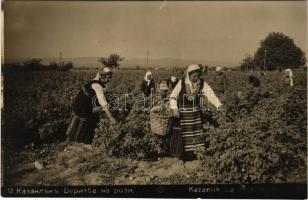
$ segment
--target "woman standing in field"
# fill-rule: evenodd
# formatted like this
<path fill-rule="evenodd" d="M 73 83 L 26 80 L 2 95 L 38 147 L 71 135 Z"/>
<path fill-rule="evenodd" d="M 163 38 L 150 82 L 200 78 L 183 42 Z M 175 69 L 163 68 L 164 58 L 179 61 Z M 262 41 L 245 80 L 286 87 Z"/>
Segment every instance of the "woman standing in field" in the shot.
<path fill-rule="evenodd" d="M 216 69 L 216 73 L 214 77 L 214 86 L 215 84 L 214 90 L 216 89 L 215 93 L 216 91 L 220 96 L 224 96 L 224 95 L 227 90 L 227 80 L 226 75 L 223 71 L 223 68 L 219 66 L 217 66 Z"/>
<path fill-rule="evenodd" d="M 107 82 L 108 84 L 112 77 L 112 71 L 108 68 L 103 68 L 102 71 L 97 72 L 96 77 L 83 86 L 80 90 L 73 104 L 72 108 L 73 110 L 70 124 L 68 127 L 66 134 L 69 141 L 73 141 L 85 143 L 92 143 L 93 138 L 94 134 L 94 130 L 96 126 L 99 121 L 99 116 L 98 111 L 100 106 L 102 107 L 110 121 L 113 125 L 117 123 L 109 110 L 105 95 L 104 95 Z M 97 100 L 99 105 L 95 105 Z"/>
<path fill-rule="evenodd" d="M 148 97 L 150 94 L 154 94 L 155 92 L 155 83 L 152 76 L 152 72 L 148 71 L 149 72 L 146 72 L 144 79 L 141 84 L 141 90 L 144 94 L 144 95 Z"/>
<path fill-rule="evenodd" d="M 285 71 L 285 75 L 283 77 L 283 81 L 288 84 L 292 87 L 294 84 L 293 82 L 294 78 L 293 73 L 291 69 L 286 69 Z"/>
<path fill-rule="evenodd" d="M 184 160 L 191 160 L 196 158 L 195 151 L 199 148 L 204 148 L 205 146 L 202 127 L 202 118 L 201 120 L 202 113 L 201 109 L 203 106 L 203 97 L 206 97 L 211 104 L 215 105 L 216 109 L 223 105 L 216 96 L 213 91 L 207 83 L 202 79 L 200 79 L 201 72 L 200 65 L 194 64 L 188 67 L 186 71 L 186 77 L 180 80 L 172 92 L 170 96 L 170 107 L 173 113 L 174 117 L 179 118 L 179 122 L 178 127 L 174 127 L 170 142 L 171 154 L 178 156 L 184 148 Z"/>
<path fill-rule="evenodd" d="M 173 89 L 174 89 L 174 88 L 176 85 L 178 81 L 178 78 L 175 76 L 171 76 L 170 78 L 166 80 L 166 82 L 168 86 L 168 88 Z"/>
<path fill-rule="evenodd" d="M 167 83 L 164 81 L 163 81 L 159 83 L 158 86 L 157 94 L 153 97 L 153 106 L 166 107 L 167 103 L 168 105 L 169 100 L 168 95 L 168 91 L 169 89 Z M 167 110 L 170 108 L 165 109 Z"/>

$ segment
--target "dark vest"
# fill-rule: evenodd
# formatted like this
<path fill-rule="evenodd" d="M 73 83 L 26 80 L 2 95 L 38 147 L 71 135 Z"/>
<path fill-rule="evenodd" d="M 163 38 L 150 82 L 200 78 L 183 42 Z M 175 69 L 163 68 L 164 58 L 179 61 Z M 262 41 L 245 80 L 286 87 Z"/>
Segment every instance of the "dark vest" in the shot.
<path fill-rule="evenodd" d="M 185 80 L 185 78 L 183 78 L 182 81 L 181 91 L 180 91 L 178 99 L 178 108 L 191 108 L 195 107 L 196 108 L 200 108 L 200 100 L 203 94 L 202 90 L 204 86 L 204 80 L 202 79 L 200 79 L 200 87 L 199 91 L 196 92 L 192 101 L 189 100 L 188 97 L 186 89 Z"/>
<path fill-rule="evenodd" d="M 147 84 L 147 81 L 143 80 L 141 84 L 141 91 L 146 95 L 144 96 L 149 96 L 151 94 L 151 90 L 153 89 L 153 93 L 157 92 L 155 90 L 155 83 L 153 79 L 150 81 L 149 87 Z"/>
<path fill-rule="evenodd" d="M 174 82 L 171 81 L 171 78 L 170 78 L 166 80 L 166 82 L 169 88 L 171 87 L 173 90 L 177 84 L 179 80 L 180 79 L 176 79 L 176 81 Z"/>
<path fill-rule="evenodd" d="M 95 92 L 92 88 L 91 86 L 93 83 L 97 83 L 101 85 L 104 89 L 104 84 L 99 81 L 95 80 L 92 80 L 83 86 L 80 90 L 74 101 L 72 106 L 73 108 L 73 110 L 77 116 L 86 118 L 90 118 L 95 116 L 96 114 L 93 113 L 94 105 L 95 105 L 99 106 L 98 99 L 94 97 L 96 96 Z"/>

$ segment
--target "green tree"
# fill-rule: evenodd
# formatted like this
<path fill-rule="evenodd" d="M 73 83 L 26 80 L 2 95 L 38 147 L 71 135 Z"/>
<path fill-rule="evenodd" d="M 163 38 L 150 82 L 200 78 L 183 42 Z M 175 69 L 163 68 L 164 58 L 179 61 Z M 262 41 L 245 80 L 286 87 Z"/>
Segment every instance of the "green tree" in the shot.
<path fill-rule="evenodd" d="M 104 57 L 101 57 L 99 60 L 99 62 L 103 64 L 106 67 L 115 68 L 119 68 L 120 64 L 119 62 L 124 60 L 124 57 L 119 56 L 121 55 L 115 54 L 110 54 L 108 58 Z"/>
<path fill-rule="evenodd" d="M 297 68 L 305 64 L 306 60 L 304 53 L 300 48 L 295 45 L 294 41 L 290 37 L 278 32 L 271 32 L 265 39 L 260 42 L 260 46 L 256 52 L 254 58 L 255 64 L 259 67 L 263 68 L 263 67 L 267 70 L 274 70 L 280 67 L 283 68 Z M 265 62 L 265 67 L 263 66 Z"/>
<path fill-rule="evenodd" d="M 242 71 L 249 70 L 253 71 L 254 67 L 255 69 L 255 64 L 253 56 L 250 55 L 246 55 L 242 61 L 240 67 Z"/>

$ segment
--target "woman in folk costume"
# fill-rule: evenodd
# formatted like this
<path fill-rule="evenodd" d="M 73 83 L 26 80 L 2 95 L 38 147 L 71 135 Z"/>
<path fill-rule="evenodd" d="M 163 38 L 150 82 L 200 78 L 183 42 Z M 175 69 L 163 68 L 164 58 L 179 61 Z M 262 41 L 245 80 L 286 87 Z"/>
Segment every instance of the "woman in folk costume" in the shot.
<path fill-rule="evenodd" d="M 148 71 L 149 72 L 146 72 L 144 79 L 141 84 L 141 90 L 144 94 L 144 95 L 148 97 L 151 93 L 154 94 L 155 92 L 155 83 L 152 76 L 152 72 Z"/>
<path fill-rule="evenodd" d="M 167 84 L 170 89 L 174 89 L 174 88 L 176 85 L 178 81 L 178 78 L 175 76 L 171 76 L 170 78 L 166 80 L 166 82 Z"/>
<path fill-rule="evenodd" d="M 206 97 L 211 104 L 218 108 L 222 105 L 208 84 L 202 79 L 200 79 L 201 70 L 199 65 L 193 64 L 188 67 L 186 71 L 186 77 L 180 80 L 172 92 L 170 96 L 170 107 L 173 113 L 174 117 L 178 117 L 179 121 L 178 126 L 176 125 L 174 126 L 173 131 L 171 138 L 170 145 L 171 151 L 171 155 L 179 156 L 184 146 L 184 160 L 189 160 L 197 158 L 195 152 L 198 148 L 204 148 L 205 144 L 202 127 L 202 118 L 201 120 L 202 113 L 201 109 L 203 105 L 203 97 Z"/>
<path fill-rule="evenodd" d="M 166 82 L 164 81 L 163 81 L 158 84 L 157 92 L 153 97 L 152 102 L 153 100 L 153 106 L 164 107 L 168 104 L 169 100 L 168 95 L 168 91 L 169 89 Z M 169 109 L 168 107 L 167 109 Z"/>
<path fill-rule="evenodd" d="M 224 95 L 227 89 L 227 80 L 226 75 L 223 71 L 223 68 L 219 66 L 217 66 L 216 69 L 216 73 L 214 77 L 214 88 L 215 92 L 222 96 Z"/>
<path fill-rule="evenodd" d="M 294 78 L 293 73 L 291 69 L 286 69 L 285 71 L 285 75 L 284 75 L 283 79 L 288 85 L 289 83 L 291 87 L 294 85 L 293 80 L 294 82 Z"/>
<path fill-rule="evenodd" d="M 93 138 L 94 134 L 94 130 L 97 125 L 99 121 L 99 114 L 97 111 L 102 107 L 110 121 L 113 126 L 117 123 L 109 110 L 107 101 L 105 96 L 106 84 L 109 83 L 112 77 L 112 71 L 108 68 L 103 68 L 101 71 L 97 72 L 96 77 L 92 80 L 85 84 L 80 90 L 73 103 L 72 108 L 73 109 L 72 114 L 71 121 L 66 133 L 68 141 L 73 141 L 85 143 L 92 143 Z"/>

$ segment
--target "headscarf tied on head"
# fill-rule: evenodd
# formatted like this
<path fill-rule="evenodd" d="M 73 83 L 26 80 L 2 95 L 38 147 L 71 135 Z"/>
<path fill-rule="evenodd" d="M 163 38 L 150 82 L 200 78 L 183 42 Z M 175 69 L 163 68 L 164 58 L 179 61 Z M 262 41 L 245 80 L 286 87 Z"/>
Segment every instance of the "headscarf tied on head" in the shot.
<path fill-rule="evenodd" d="M 217 66 L 216 68 L 216 72 L 221 72 L 222 71 L 222 67 L 221 66 Z"/>
<path fill-rule="evenodd" d="M 175 76 L 171 76 L 170 80 L 174 83 L 175 81 L 176 83 L 177 78 Z"/>
<path fill-rule="evenodd" d="M 195 94 L 195 93 L 199 91 L 200 87 L 200 81 L 199 79 L 196 83 L 192 83 L 192 82 L 189 77 L 190 73 L 194 71 L 201 70 L 200 66 L 197 64 L 192 64 L 191 66 L 190 64 L 186 70 L 186 76 L 185 80 L 186 90 L 188 97 L 189 100 L 191 100 Z"/>
<path fill-rule="evenodd" d="M 285 72 L 289 77 L 293 77 L 293 73 L 291 69 L 286 69 Z"/>
<path fill-rule="evenodd" d="M 290 86 L 291 86 L 295 85 L 293 83 L 293 73 L 291 69 L 286 69 L 285 72 L 288 76 L 290 79 Z"/>
<path fill-rule="evenodd" d="M 148 79 L 148 76 L 151 75 L 152 77 L 152 72 L 148 71 L 147 71 L 145 75 L 144 79 L 147 83 L 147 86 L 151 85 L 150 84 L 151 79 Z"/>
<path fill-rule="evenodd" d="M 111 69 L 107 67 L 104 67 L 104 68 L 100 70 L 97 72 L 95 77 L 94 80 L 99 80 L 100 79 L 102 75 L 112 73 Z"/>
<path fill-rule="evenodd" d="M 197 64 L 192 64 L 188 66 L 186 70 L 186 77 L 189 78 L 189 74 L 194 71 L 199 70 L 200 70 L 200 66 Z"/>

